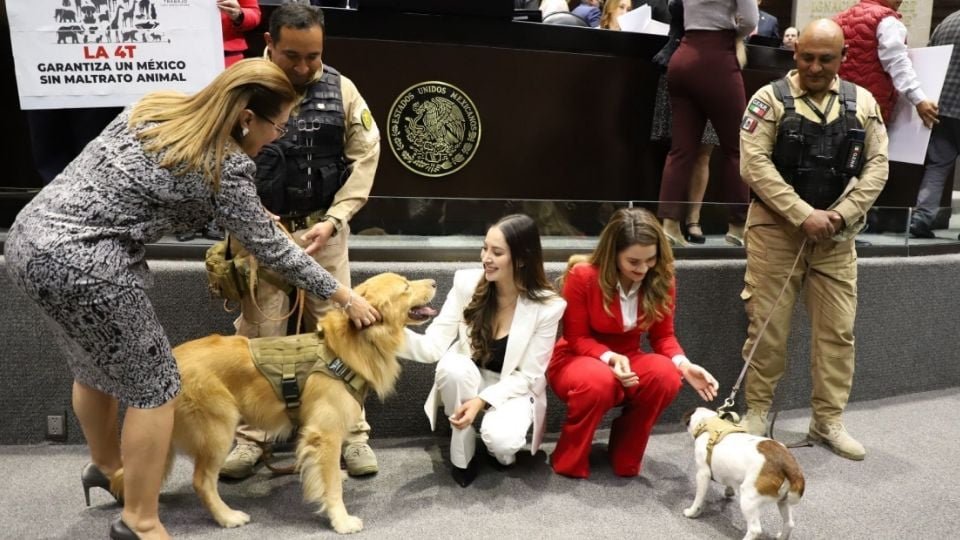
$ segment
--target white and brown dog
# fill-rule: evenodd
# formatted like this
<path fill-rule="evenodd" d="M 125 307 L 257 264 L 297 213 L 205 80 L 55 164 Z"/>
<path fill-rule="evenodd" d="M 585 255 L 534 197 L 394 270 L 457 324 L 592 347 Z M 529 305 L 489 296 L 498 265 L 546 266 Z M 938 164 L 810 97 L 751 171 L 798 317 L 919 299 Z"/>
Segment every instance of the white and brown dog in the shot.
<path fill-rule="evenodd" d="M 746 433 L 736 425 L 721 419 L 715 411 L 701 407 L 684 416 L 688 431 L 695 439 L 695 450 L 697 491 L 693 504 L 682 513 L 689 518 L 696 518 L 701 512 L 711 478 L 726 487 L 725 495 L 732 496 L 736 487 L 740 490 L 740 507 L 748 527 L 744 540 L 757 539 L 761 533 L 760 509 L 764 503 L 777 503 L 782 519 L 782 529 L 777 538 L 785 539 L 789 537 L 794 526 L 792 507 L 799 503 L 804 491 L 805 484 L 802 472 L 796 460 L 786 447 L 775 440 Z"/>

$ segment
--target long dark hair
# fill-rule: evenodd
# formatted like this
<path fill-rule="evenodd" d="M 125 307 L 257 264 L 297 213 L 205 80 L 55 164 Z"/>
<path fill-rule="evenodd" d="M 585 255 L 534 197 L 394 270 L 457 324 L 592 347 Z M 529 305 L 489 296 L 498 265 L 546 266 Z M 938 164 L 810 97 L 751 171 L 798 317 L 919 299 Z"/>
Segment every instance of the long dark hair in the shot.
<path fill-rule="evenodd" d="M 531 300 L 542 302 L 554 291 L 544 272 L 542 249 L 538 227 L 532 218 L 524 214 L 513 214 L 500 219 L 494 226 L 501 231 L 510 250 L 515 284 L 520 294 Z M 493 321 L 497 311 L 497 298 L 496 283 L 488 282 L 482 275 L 470 302 L 463 311 L 463 317 L 469 329 L 471 349 L 475 356 L 474 360 L 482 367 L 490 358 L 489 344 L 493 337 Z"/>

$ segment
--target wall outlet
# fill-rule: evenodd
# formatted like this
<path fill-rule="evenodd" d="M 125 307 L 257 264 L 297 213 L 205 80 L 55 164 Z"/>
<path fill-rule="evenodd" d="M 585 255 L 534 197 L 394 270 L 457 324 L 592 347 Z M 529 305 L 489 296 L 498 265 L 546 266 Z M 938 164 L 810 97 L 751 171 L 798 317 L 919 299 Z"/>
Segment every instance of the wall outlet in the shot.
<path fill-rule="evenodd" d="M 67 437 L 66 432 L 65 414 L 58 414 L 56 415 L 48 415 L 46 418 L 46 437 L 48 440 L 61 442 L 66 441 Z"/>

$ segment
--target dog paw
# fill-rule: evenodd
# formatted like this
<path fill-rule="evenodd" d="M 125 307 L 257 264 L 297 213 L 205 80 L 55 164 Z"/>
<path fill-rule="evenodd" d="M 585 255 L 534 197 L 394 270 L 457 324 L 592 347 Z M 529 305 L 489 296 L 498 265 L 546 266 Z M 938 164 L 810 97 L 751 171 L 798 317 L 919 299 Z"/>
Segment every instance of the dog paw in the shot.
<path fill-rule="evenodd" d="M 699 516 L 702 508 L 692 506 L 683 510 L 684 516 L 688 518 L 695 518 Z"/>
<path fill-rule="evenodd" d="M 244 512 L 240 511 L 232 510 L 216 517 L 217 522 L 224 528 L 235 528 L 247 524 L 250 520 L 250 516 Z"/>
<path fill-rule="evenodd" d="M 726 485 L 724 493 L 724 497 L 731 498 L 735 496 L 735 490 L 733 487 L 727 486 Z"/>
<path fill-rule="evenodd" d="M 336 520 L 331 523 L 335 531 L 340 534 L 349 534 L 358 532 L 363 529 L 363 524 L 362 519 L 354 516 L 347 515 L 347 516 Z"/>

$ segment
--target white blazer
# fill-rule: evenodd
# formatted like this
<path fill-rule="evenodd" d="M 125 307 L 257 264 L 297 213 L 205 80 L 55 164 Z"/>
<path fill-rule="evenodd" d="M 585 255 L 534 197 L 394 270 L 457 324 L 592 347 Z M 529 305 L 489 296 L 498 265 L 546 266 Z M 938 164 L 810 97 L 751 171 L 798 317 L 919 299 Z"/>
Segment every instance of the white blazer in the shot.
<path fill-rule="evenodd" d="M 545 372 L 557 338 L 558 325 L 567 304 L 561 297 L 551 292 L 542 303 L 521 296 L 518 300 L 509 333 L 504 362 L 499 381 L 480 392 L 479 397 L 496 409 L 509 399 L 533 394 L 535 408 L 531 453 L 536 453 L 543 438 L 547 400 Z M 474 357 L 470 348 L 469 329 L 463 318 L 463 311 L 470 301 L 482 275 L 482 269 L 458 270 L 454 276 L 454 282 L 439 314 L 422 335 L 408 329 L 406 333 L 407 339 L 397 356 L 423 363 L 436 363 L 446 354 L 451 353 Z M 426 401 L 424 409 L 430 421 L 431 429 L 435 429 L 437 410 L 442 401 L 435 384 Z"/>

